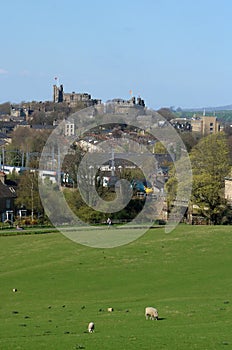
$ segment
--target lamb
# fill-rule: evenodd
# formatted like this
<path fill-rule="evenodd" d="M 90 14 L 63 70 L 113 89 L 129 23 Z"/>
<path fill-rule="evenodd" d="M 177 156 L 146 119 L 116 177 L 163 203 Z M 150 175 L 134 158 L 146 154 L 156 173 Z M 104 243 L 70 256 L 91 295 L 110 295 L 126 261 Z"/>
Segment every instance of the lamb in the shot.
<path fill-rule="evenodd" d="M 93 322 L 90 322 L 88 326 L 88 331 L 89 333 L 93 333 L 94 331 L 95 326 Z"/>
<path fill-rule="evenodd" d="M 158 320 L 158 312 L 156 308 L 150 307 L 146 307 L 145 310 L 145 316 L 147 320 L 150 317 L 151 320 L 155 320 L 154 319 Z"/>

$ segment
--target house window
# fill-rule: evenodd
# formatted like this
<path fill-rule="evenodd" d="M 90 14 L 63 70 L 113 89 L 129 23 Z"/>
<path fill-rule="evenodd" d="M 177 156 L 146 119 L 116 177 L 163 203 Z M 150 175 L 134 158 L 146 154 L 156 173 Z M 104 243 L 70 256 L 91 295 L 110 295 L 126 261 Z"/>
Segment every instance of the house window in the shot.
<path fill-rule="evenodd" d="M 10 209 L 11 207 L 11 200 L 10 199 L 6 199 L 6 209 Z"/>

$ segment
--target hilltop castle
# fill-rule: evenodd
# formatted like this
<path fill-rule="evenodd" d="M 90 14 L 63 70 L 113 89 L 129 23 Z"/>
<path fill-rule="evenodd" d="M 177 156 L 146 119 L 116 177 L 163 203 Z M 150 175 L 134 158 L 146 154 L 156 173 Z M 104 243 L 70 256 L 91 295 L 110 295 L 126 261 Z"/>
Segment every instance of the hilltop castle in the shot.
<path fill-rule="evenodd" d="M 84 102 L 86 105 L 86 107 L 92 106 L 97 104 L 101 104 L 101 100 L 99 99 L 92 99 L 90 94 L 86 93 L 74 93 L 76 92 L 69 93 L 65 93 L 63 89 L 63 85 L 57 86 L 58 85 L 53 85 L 53 102 L 56 103 L 61 103 L 63 102 L 67 104 L 67 105 L 71 107 L 75 107 L 77 106 L 79 102 Z"/>

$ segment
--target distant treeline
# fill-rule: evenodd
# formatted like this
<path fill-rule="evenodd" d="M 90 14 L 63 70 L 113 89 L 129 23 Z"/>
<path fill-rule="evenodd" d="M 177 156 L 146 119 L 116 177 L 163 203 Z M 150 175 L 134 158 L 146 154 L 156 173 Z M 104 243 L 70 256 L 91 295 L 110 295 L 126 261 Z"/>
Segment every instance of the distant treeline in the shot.
<path fill-rule="evenodd" d="M 211 116 L 215 114 L 216 117 L 224 122 L 231 122 L 232 124 L 232 110 L 224 110 L 220 111 L 210 112 L 207 112 L 206 110 L 205 115 Z M 203 112 L 198 110 L 199 111 L 186 111 L 180 110 L 182 111 L 176 111 L 175 113 L 176 117 L 180 117 L 187 118 L 191 119 L 194 115 L 199 116 L 201 115 L 202 117 Z"/>

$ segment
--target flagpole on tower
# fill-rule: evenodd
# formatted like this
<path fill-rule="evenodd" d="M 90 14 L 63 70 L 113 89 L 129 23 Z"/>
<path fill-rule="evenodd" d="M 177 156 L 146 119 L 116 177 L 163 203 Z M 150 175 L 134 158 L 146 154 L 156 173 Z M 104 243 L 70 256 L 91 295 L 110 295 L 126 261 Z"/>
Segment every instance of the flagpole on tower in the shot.
<path fill-rule="evenodd" d="M 55 85 L 58 86 L 59 86 L 59 78 L 57 77 L 53 78 L 55 79 Z"/>

